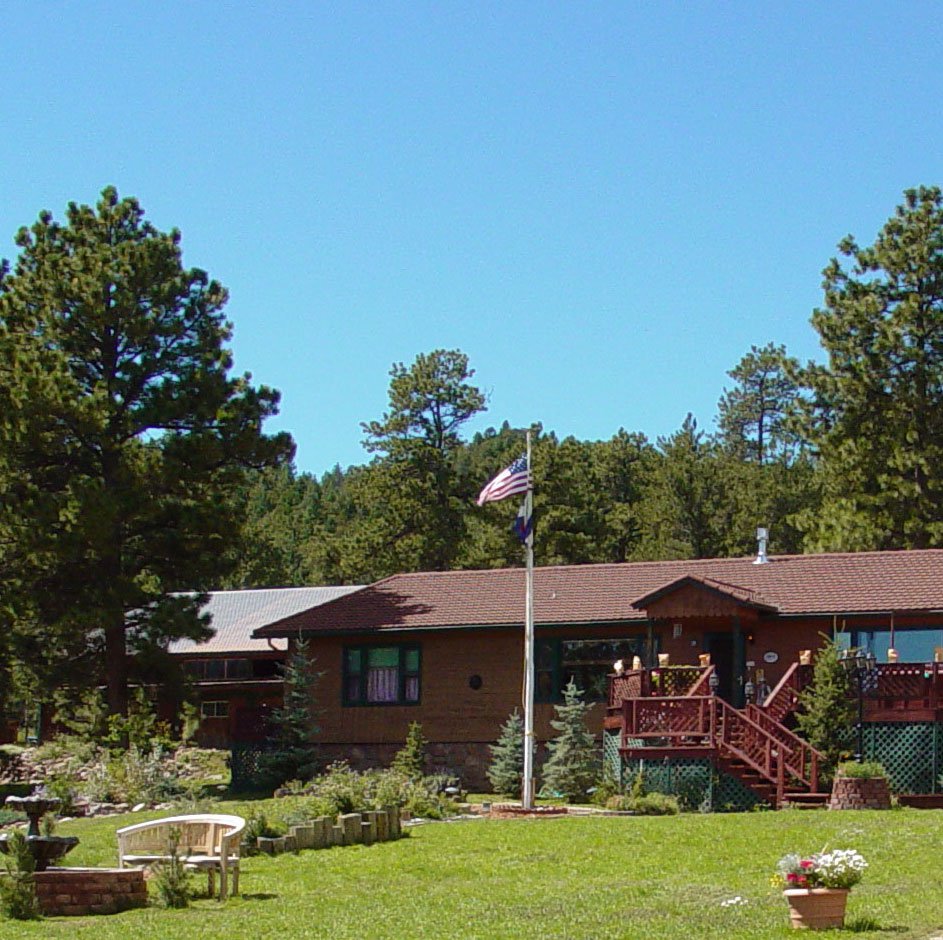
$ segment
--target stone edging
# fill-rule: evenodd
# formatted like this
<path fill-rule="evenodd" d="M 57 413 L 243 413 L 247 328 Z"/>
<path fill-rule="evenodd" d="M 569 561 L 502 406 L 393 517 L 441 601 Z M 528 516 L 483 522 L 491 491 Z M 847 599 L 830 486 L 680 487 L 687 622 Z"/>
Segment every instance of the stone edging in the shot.
<path fill-rule="evenodd" d="M 401 838 L 402 833 L 399 808 L 389 808 L 385 810 L 343 814 L 333 819 L 327 816 L 322 816 L 290 828 L 287 835 L 279 837 L 258 837 L 257 842 L 260 853 L 274 855 L 306 849 L 319 849 L 343 845 L 362 844 L 367 845 Z"/>

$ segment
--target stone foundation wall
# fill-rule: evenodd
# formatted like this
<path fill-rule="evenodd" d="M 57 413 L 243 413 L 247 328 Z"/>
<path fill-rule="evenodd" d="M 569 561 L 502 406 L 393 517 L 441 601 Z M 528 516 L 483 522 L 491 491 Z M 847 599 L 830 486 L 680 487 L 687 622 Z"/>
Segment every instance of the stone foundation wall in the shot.
<path fill-rule="evenodd" d="M 844 810 L 849 809 L 891 809 L 891 799 L 888 781 L 884 778 L 865 778 L 835 777 L 828 809 Z"/>
<path fill-rule="evenodd" d="M 147 906 L 147 890 L 143 870 L 133 869 L 70 869 L 50 868 L 35 874 L 36 893 L 42 912 L 48 916 L 85 916 L 93 914 L 111 914 L 134 908 Z"/>

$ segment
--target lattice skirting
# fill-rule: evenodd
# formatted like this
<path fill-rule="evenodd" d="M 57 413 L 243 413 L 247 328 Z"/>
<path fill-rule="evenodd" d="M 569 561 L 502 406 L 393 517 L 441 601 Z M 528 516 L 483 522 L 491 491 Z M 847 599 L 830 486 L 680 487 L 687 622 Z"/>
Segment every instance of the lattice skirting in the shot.
<path fill-rule="evenodd" d="M 863 739 L 865 759 L 879 762 L 886 768 L 893 792 L 907 794 L 928 794 L 942 792 L 939 779 L 943 766 L 943 725 L 933 722 L 908 723 L 900 722 L 865 723 Z"/>
<path fill-rule="evenodd" d="M 643 785 L 646 792 L 660 792 L 677 797 L 683 809 L 690 811 L 715 812 L 733 812 L 750 810 L 760 801 L 756 795 L 738 780 L 727 773 L 718 771 L 708 758 L 696 759 L 665 759 L 648 761 L 635 759 L 620 761 L 621 785 L 628 790 L 641 772 Z"/>

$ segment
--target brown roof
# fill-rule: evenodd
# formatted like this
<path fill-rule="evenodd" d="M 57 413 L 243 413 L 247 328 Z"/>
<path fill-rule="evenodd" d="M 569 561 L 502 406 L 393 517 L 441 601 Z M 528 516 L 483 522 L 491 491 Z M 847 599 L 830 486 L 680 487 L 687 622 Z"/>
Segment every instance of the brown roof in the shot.
<path fill-rule="evenodd" d="M 618 622 L 644 619 L 646 614 L 632 603 L 687 576 L 723 583 L 724 589 L 776 609 L 783 615 L 943 610 L 943 550 L 912 551 L 790 556 L 771 556 L 769 564 L 753 565 L 753 558 L 692 560 L 550 567 L 535 569 L 535 622 L 545 624 Z M 524 571 L 511 569 L 398 574 L 340 598 L 259 629 L 255 636 L 285 636 L 309 633 L 521 624 L 524 606 Z"/>
<path fill-rule="evenodd" d="M 690 574 L 684 575 L 633 601 L 633 606 L 643 611 L 656 601 L 687 585 L 694 585 L 731 599 L 745 606 L 770 612 L 776 612 L 779 608 L 764 599 L 757 591 L 721 581 L 707 576 Z"/>

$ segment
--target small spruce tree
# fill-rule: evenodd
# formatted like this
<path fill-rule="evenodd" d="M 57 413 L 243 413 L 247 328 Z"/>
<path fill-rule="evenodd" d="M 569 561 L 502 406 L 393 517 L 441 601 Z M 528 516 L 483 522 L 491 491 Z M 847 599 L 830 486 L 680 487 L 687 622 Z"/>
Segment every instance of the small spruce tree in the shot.
<path fill-rule="evenodd" d="M 855 711 L 852 683 L 840 661 L 840 650 L 832 640 L 827 640 L 816 655 L 811 684 L 800 693 L 799 703 L 800 707 L 796 717 L 799 732 L 814 747 L 826 755 L 829 764 L 823 770 L 828 780 L 840 761 L 848 757 L 853 746 Z"/>
<path fill-rule="evenodd" d="M 543 785 L 541 794 L 546 796 L 561 795 L 570 800 L 585 800 L 599 775 L 599 754 L 592 734 L 586 730 L 585 718 L 590 706 L 582 700 L 583 691 L 577 687 L 571 677 L 564 692 L 564 703 L 554 707 L 558 719 L 551 721 L 551 726 L 560 733 L 547 745 L 550 755 L 543 768 Z"/>
<path fill-rule="evenodd" d="M 413 721 L 410 725 L 404 746 L 395 756 L 390 769 L 402 773 L 410 779 L 416 781 L 421 780 L 424 775 L 425 753 L 428 742 L 423 733 L 421 723 Z"/>
<path fill-rule="evenodd" d="M 517 797 L 521 797 L 522 787 L 524 756 L 523 741 L 524 729 L 523 718 L 516 708 L 503 725 L 498 741 L 490 747 L 492 759 L 487 771 L 487 775 L 495 793 Z"/>
<path fill-rule="evenodd" d="M 34 874 L 35 864 L 26 836 L 22 829 L 13 829 L 7 840 L 7 855 L 5 861 L 5 874 L 0 877 L 0 910 L 6 917 L 19 920 L 30 920 L 40 917 L 40 911 L 36 895 Z"/>
<path fill-rule="evenodd" d="M 262 762 L 262 772 L 279 784 L 291 779 L 310 779 L 318 768 L 317 741 L 320 730 L 314 691 L 322 675 L 316 668 L 315 660 L 308 655 L 308 643 L 298 640 L 284 667 L 283 706 L 272 710 L 269 722 L 274 734 L 274 747 Z"/>

